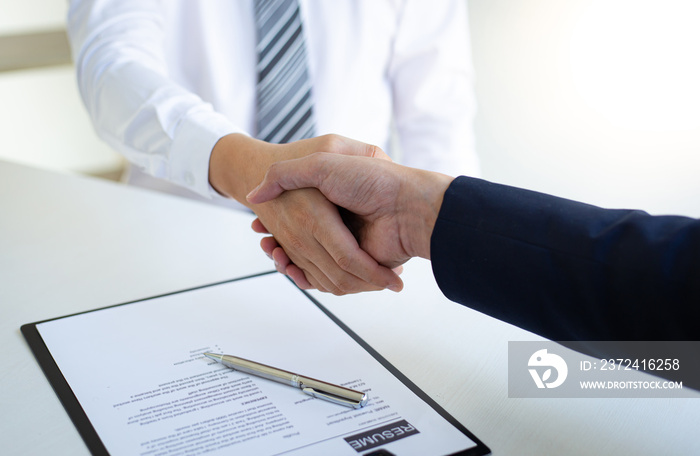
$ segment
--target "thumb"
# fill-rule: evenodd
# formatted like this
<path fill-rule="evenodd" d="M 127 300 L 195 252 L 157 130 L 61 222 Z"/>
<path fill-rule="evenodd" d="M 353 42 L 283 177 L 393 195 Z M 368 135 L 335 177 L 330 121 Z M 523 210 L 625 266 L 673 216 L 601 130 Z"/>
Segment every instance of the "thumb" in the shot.
<path fill-rule="evenodd" d="M 275 198 L 286 190 L 278 183 L 268 178 L 269 174 L 269 170 L 262 182 L 249 193 L 246 197 L 247 201 L 252 204 L 262 204 Z"/>
<path fill-rule="evenodd" d="M 376 158 L 388 161 L 393 161 L 380 147 L 368 144 L 362 143 L 358 143 L 359 153 L 353 153 L 349 155 L 356 155 L 363 156 L 371 158 Z"/>
<path fill-rule="evenodd" d="M 318 169 L 317 162 L 312 155 L 302 158 L 277 162 L 271 165 L 265 175 L 264 180 L 246 196 L 246 200 L 252 204 L 260 204 L 271 200 L 277 197 L 285 191 L 311 187 L 317 187 L 319 182 L 322 178 Z"/>
<path fill-rule="evenodd" d="M 341 155 L 349 155 L 376 158 L 388 161 L 393 161 L 380 147 L 373 145 L 349 138 L 333 135 L 341 140 L 340 147 L 332 147 L 329 152 Z"/>

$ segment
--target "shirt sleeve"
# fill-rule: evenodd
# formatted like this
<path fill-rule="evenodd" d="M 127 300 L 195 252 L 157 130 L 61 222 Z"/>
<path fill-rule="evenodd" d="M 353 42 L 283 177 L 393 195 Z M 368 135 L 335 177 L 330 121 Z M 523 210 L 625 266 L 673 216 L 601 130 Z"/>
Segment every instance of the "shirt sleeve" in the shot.
<path fill-rule="evenodd" d="M 697 340 L 700 336 L 697 324 L 700 318 L 700 220 L 677 216 L 652 216 L 642 211 L 606 209 L 549 195 L 461 176 L 448 187 L 431 239 L 431 259 L 437 283 L 448 298 L 494 317 L 554 340 L 564 341 L 575 340 Z"/>
<path fill-rule="evenodd" d="M 408 166 L 432 170 L 452 175 L 461 174 L 474 176 L 479 174 L 479 163 L 475 148 L 473 121 L 476 110 L 476 99 L 473 87 L 474 72 L 472 66 L 466 1 L 448 0 L 433 2 L 422 0 L 407 0 L 402 3 L 392 57 L 389 67 L 389 77 L 392 87 L 394 103 L 394 117 L 402 163 Z"/>
<path fill-rule="evenodd" d="M 208 175 L 210 154 L 217 141 L 227 134 L 241 131 L 210 105 L 169 78 L 165 59 L 164 42 L 164 8 L 162 0 L 72 0 L 68 14 L 68 32 L 76 67 L 79 90 L 98 135 L 135 165 L 150 175 L 167 180 L 210 198 L 219 195 L 209 184 Z"/>

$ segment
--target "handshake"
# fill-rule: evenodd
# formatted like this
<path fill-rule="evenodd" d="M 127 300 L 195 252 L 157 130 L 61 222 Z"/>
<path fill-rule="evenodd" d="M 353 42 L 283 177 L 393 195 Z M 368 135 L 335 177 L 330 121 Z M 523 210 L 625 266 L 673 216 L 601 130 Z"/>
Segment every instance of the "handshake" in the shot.
<path fill-rule="evenodd" d="M 298 286 L 340 294 L 382 289 L 401 290 L 403 285 L 399 275 L 402 264 L 414 255 L 431 260 L 437 284 L 449 299 L 553 340 L 696 340 L 700 286 L 700 219 L 677 216 L 652 216 L 642 211 L 606 209 L 546 194 L 462 176 L 455 179 L 442 174 L 405 167 L 391 162 L 380 149 L 342 137 L 326 136 L 273 147 L 264 142 L 260 154 L 246 154 L 251 165 L 241 188 L 225 187 L 226 180 L 212 179 L 211 170 L 239 169 L 222 163 L 210 168 L 210 183 L 222 193 L 234 195 L 259 215 L 252 225 L 256 232 L 273 234 L 260 242 L 263 249 L 274 260 L 278 270 L 290 276 Z"/>
<path fill-rule="evenodd" d="M 316 199 L 312 206 L 290 199 L 285 211 L 296 210 L 297 224 L 278 225 L 279 231 L 271 228 L 260 217 L 253 222 L 255 232 L 273 234 L 261 240 L 261 247 L 274 261 L 278 271 L 288 275 L 302 289 L 314 288 L 338 295 L 386 288 L 399 292 L 404 285 L 399 277 L 402 263 L 415 256 L 430 258 L 430 239 L 445 191 L 453 178 L 437 173 L 405 167 L 392 162 L 380 149 L 343 138 L 330 138 L 332 152 L 312 152 L 301 158 L 277 161 L 269 167 L 262 182 L 247 194 L 246 201 L 257 214 L 258 205 L 274 201 L 282 202 L 285 196 L 304 191 L 320 192 L 327 202 Z M 312 193 L 305 197 L 316 198 Z"/>

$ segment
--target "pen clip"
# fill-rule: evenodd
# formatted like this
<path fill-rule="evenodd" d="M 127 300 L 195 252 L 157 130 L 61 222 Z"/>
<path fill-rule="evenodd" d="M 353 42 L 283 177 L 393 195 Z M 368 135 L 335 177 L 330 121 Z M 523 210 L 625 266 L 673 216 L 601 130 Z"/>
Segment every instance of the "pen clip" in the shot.
<path fill-rule="evenodd" d="M 357 401 L 342 397 L 338 396 L 309 387 L 305 387 L 301 389 L 305 393 L 313 397 L 326 400 L 337 404 L 346 406 L 357 409 L 363 407 L 366 403 L 368 399 L 364 395 L 361 401 Z"/>

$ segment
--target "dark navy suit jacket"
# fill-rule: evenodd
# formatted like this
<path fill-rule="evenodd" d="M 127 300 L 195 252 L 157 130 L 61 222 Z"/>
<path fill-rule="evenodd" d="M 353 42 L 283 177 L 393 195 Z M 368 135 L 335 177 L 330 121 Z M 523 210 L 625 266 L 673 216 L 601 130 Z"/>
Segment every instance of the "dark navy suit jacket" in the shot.
<path fill-rule="evenodd" d="M 544 194 L 487 182 L 479 179 L 460 177 L 455 180 L 447 190 L 431 240 L 431 260 L 438 285 L 447 297 L 481 312 L 554 340 L 700 340 L 700 220 L 676 216 L 652 216 L 642 211 L 605 209 Z"/>

